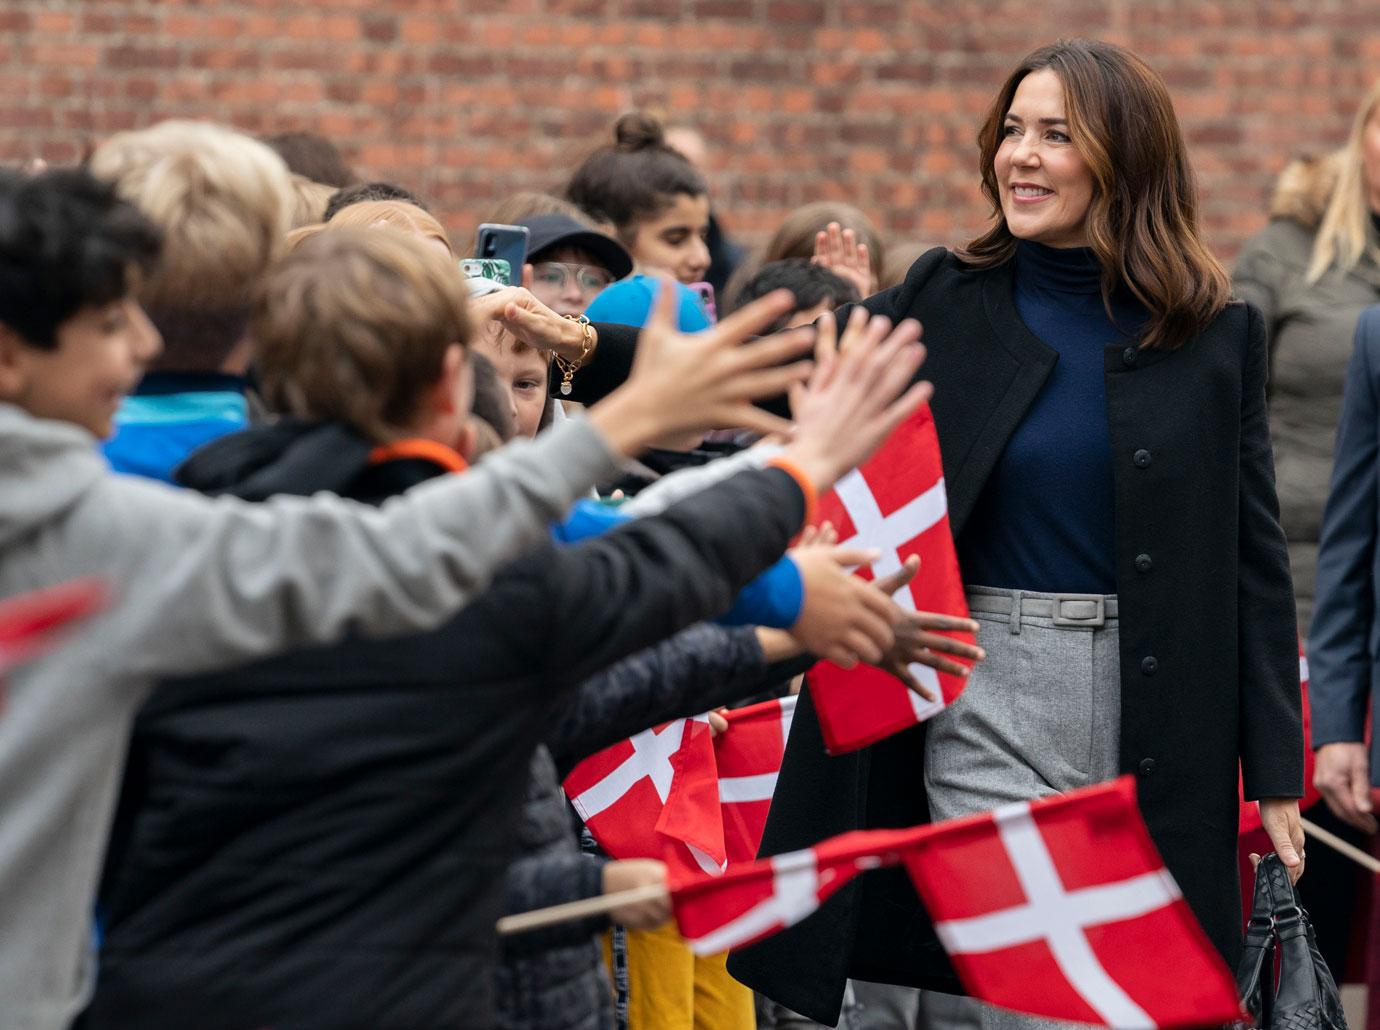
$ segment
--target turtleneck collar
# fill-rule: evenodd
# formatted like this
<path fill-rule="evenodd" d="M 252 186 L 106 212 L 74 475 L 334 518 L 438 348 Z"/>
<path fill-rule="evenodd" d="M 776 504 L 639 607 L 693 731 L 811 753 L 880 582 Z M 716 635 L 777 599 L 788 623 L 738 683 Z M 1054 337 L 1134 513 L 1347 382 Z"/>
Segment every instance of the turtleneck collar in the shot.
<path fill-rule="evenodd" d="M 1057 292 L 1079 294 L 1099 294 L 1101 290 L 1101 269 L 1092 248 L 1056 248 L 1030 241 L 1022 240 L 1017 243 L 1015 258 L 1015 273 L 1023 285 Z"/>

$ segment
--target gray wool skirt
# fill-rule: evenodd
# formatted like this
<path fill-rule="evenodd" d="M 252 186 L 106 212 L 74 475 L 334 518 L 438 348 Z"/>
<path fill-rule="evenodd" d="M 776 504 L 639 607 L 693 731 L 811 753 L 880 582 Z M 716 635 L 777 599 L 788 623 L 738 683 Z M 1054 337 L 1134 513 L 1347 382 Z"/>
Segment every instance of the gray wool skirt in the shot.
<path fill-rule="evenodd" d="M 974 669 L 961 697 L 928 724 L 924 768 L 932 820 L 940 821 L 1068 791 L 1114 778 L 1119 772 L 1120 682 L 1116 600 L 1114 596 L 1057 594 L 968 587 L 968 600 L 987 658 Z M 1001 1010 L 978 1002 L 928 995 L 925 1000 L 928 1027 L 980 1027 L 984 1030 L 1027 1030 L 1073 1026 Z"/>

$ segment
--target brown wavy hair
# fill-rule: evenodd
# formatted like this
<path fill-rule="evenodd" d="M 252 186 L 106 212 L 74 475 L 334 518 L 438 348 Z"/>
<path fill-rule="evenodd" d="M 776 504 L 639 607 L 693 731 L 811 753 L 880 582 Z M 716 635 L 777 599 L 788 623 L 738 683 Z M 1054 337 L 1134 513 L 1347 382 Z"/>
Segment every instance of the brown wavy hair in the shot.
<path fill-rule="evenodd" d="M 1228 274 L 1202 241 L 1198 223 L 1197 192 L 1179 122 L 1163 79 L 1141 59 L 1122 48 L 1102 41 L 1063 40 L 1030 53 L 1007 78 L 989 109 L 978 135 L 983 192 L 993 206 L 994 224 L 958 254 L 968 265 L 991 269 L 1013 258 L 1017 243 L 1002 212 L 994 163 L 1008 110 L 1021 80 L 1037 70 L 1052 69 L 1062 82 L 1070 137 L 1092 172 L 1094 188 L 1086 224 L 1089 243 L 1101 265 L 1104 303 L 1117 288 L 1127 288 L 1151 313 L 1139 343 L 1146 348 L 1177 349 L 1206 327 L 1229 302 L 1230 284 Z"/>

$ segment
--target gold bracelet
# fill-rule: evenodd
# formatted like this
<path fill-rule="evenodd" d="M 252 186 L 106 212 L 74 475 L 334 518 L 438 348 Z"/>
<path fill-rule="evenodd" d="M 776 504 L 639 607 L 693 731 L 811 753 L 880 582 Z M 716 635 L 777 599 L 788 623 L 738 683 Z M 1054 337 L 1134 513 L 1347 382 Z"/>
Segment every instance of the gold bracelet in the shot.
<path fill-rule="evenodd" d="M 589 358 L 597 344 L 597 335 L 588 318 L 584 314 L 563 316 L 580 324 L 582 331 L 582 350 L 577 358 L 567 359 L 558 354 L 553 354 L 554 362 L 563 376 L 558 390 L 562 396 L 567 396 L 573 391 L 572 381 L 575 374 Z"/>

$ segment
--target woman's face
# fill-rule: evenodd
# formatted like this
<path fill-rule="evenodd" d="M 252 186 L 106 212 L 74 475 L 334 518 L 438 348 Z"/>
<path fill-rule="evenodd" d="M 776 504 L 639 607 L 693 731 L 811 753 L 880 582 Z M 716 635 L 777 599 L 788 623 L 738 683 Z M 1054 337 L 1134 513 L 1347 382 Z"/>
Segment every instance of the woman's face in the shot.
<path fill-rule="evenodd" d="M 583 313 L 595 296 L 614 281 L 614 276 L 587 252 L 574 248 L 559 248 L 542 254 L 533 264 L 533 276 L 531 291 L 540 301 L 562 316 L 578 315 Z"/>
<path fill-rule="evenodd" d="M 1362 139 L 1362 156 L 1365 182 L 1370 209 L 1376 213 L 1380 213 L 1380 104 L 1378 104 L 1367 120 Z"/>
<path fill-rule="evenodd" d="M 1008 111 L 994 165 L 1002 212 L 1013 236 L 1054 247 L 1067 248 L 1087 245 L 1086 220 L 1094 189 L 1091 171 L 1069 136 L 1062 83 L 1054 70 L 1042 69 L 1028 74 L 1019 84 Z"/>
<path fill-rule="evenodd" d="M 707 195 L 676 194 L 672 204 L 657 216 L 638 224 L 629 249 L 640 270 L 648 272 L 666 272 L 684 284 L 703 281 L 710 265 L 710 257 L 706 242 L 709 224 L 709 200 Z"/>

